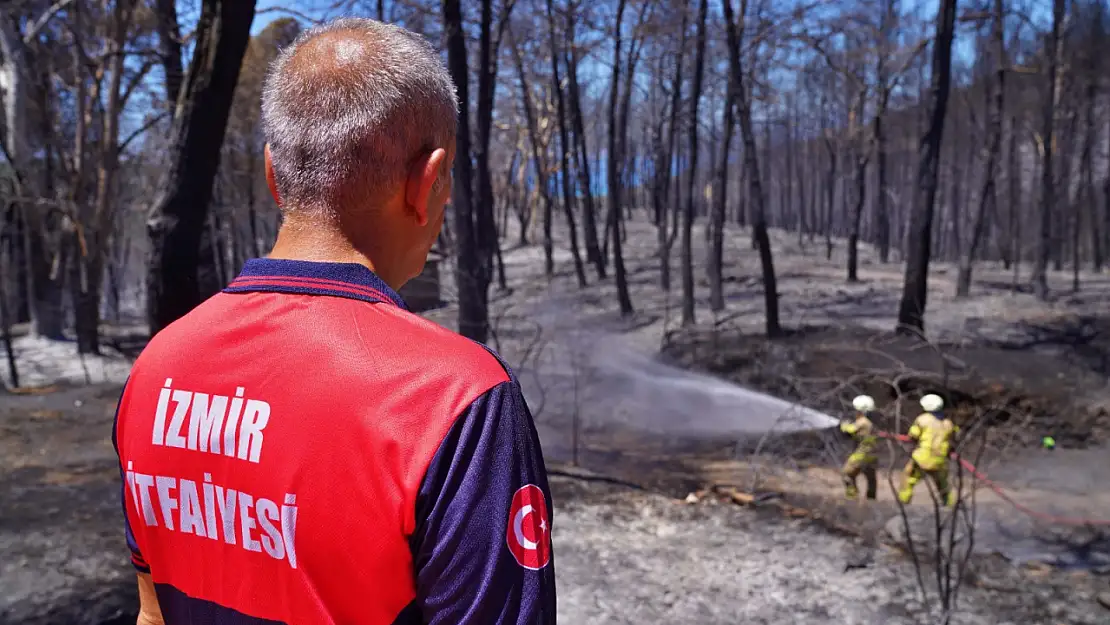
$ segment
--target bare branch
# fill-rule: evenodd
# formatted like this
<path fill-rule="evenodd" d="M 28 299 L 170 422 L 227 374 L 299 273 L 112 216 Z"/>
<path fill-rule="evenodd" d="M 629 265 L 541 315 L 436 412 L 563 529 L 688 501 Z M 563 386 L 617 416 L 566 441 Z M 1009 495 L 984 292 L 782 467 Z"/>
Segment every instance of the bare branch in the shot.
<path fill-rule="evenodd" d="M 322 20 L 310 16 L 302 12 L 283 6 L 277 6 L 257 10 L 256 15 L 271 13 L 281 13 L 289 15 L 308 22 L 313 25 L 322 23 Z"/>
<path fill-rule="evenodd" d="M 41 17 L 32 24 L 23 38 L 24 43 L 29 43 L 35 39 L 41 31 L 56 14 L 73 2 L 73 0 L 58 0 L 55 4 L 50 7 Z"/>
<path fill-rule="evenodd" d="M 141 126 L 126 137 L 118 146 L 118 152 L 123 153 L 132 141 L 169 116 L 169 111 L 163 111 L 149 119 Z"/>

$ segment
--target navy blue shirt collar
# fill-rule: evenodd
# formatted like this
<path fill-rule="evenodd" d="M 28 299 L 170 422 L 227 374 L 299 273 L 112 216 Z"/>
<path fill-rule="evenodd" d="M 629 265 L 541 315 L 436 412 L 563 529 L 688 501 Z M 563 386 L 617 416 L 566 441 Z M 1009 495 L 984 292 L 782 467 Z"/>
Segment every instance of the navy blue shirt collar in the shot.
<path fill-rule="evenodd" d="M 267 292 L 337 296 L 374 303 L 390 303 L 407 310 L 407 306 L 399 294 L 365 266 L 353 263 L 339 263 L 261 258 L 248 260 L 239 275 L 223 290 L 230 293 Z"/>

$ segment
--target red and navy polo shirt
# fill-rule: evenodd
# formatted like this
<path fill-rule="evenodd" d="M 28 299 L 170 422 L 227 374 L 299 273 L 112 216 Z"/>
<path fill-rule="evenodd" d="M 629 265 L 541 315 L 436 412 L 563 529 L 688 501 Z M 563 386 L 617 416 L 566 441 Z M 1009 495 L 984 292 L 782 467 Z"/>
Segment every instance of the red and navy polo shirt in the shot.
<path fill-rule="evenodd" d="M 113 438 L 120 460 L 127 540 L 135 568 L 152 576 L 167 624 L 514 624 L 555 622 L 555 581 L 551 547 L 551 500 L 538 436 L 518 383 L 505 365 L 488 349 L 407 311 L 402 298 L 362 265 L 256 259 L 223 291 L 156 335 L 135 363 L 119 404 Z"/>

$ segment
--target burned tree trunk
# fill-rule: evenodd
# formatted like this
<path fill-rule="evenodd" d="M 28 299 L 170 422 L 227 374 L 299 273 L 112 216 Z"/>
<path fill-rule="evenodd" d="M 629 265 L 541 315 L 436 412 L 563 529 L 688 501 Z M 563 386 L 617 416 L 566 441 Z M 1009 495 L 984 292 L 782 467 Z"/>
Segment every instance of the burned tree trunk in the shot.
<path fill-rule="evenodd" d="M 620 88 L 621 48 L 622 41 L 621 32 L 623 17 L 627 0 L 619 0 L 616 15 L 613 64 L 611 80 L 608 116 L 608 148 L 607 179 L 609 204 L 607 218 L 606 232 L 611 234 L 619 305 L 622 316 L 628 316 L 634 313 L 629 293 L 623 258 L 621 235 L 619 224 L 622 206 L 622 181 L 620 173 L 623 165 L 623 142 L 618 137 L 620 130 L 617 124 L 627 121 L 623 114 L 618 121 L 617 107 Z M 633 68 L 629 66 L 628 71 L 632 72 Z"/>
<path fill-rule="evenodd" d="M 800 125 L 798 110 L 798 100 L 796 96 L 791 96 L 789 107 L 789 116 L 786 121 L 787 127 L 787 138 L 786 169 L 789 179 L 787 183 L 789 191 L 788 195 L 796 218 L 797 240 L 799 250 L 805 251 L 805 235 L 808 230 L 806 176 L 799 174 L 800 165 L 805 159 L 807 142 L 800 145 L 798 129 Z M 794 191 L 795 183 L 797 187 L 797 199 L 795 202 Z"/>
<path fill-rule="evenodd" d="M 575 38 L 576 12 L 577 4 L 568 7 L 567 25 L 565 39 L 567 48 L 566 53 L 568 95 L 575 148 L 574 152 L 578 175 L 580 192 L 583 198 L 583 217 L 584 239 L 587 255 L 587 261 L 594 263 L 599 280 L 605 280 L 607 261 L 599 245 L 596 221 L 596 210 L 594 202 L 590 168 L 577 72 L 579 61 Z"/>
<path fill-rule="evenodd" d="M 488 286 L 492 280 L 495 260 L 500 258 L 500 242 L 495 221 L 492 176 L 489 157 L 500 42 L 515 2 L 504 3 L 498 17 L 496 37 L 493 32 L 492 0 L 482 0 L 480 18 L 478 96 L 477 101 L 476 142 L 474 148 L 474 159 L 476 167 L 477 196 L 474 211 L 477 245 L 485 287 L 483 292 L 488 300 Z M 504 272 L 502 264 L 501 271 L 502 279 Z"/>
<path fill-rule="evenodd" d="M 1009 243 L 1009 257 L 1012 261 L 1014 274 L 1013 283 L 1016 290 L 1024 250 L 1022 244 L 1021 213 L 1024 205 L 1019 176 L 1018 145 L 1018 134 L 1020 126 L 1017 115 L 1013 114 L 1010 119 L 1010 125 L 1007 161 L 1007 178 L 1009 213 L 1009 220 L 1007 232 L 1007 239 Z M 1006 268 L 1011 268 L 1007 263 Z"/>
<path fill-rule="evenodd" d="M 182 64 L 182 46 L 175 0 L 157 0 L 156 7 L 159 50 L 165 75 L 165 86 L 168 107 L 173 110 L 176 106 L 184 75 Z"/>
<path fill-rule="evenodd" d="M 574 200 L 570 177 L 569 152 L 571 148 L 566 120 L 566 114 L 562 87 L 559 70 L 559 62 L 560 54 L 555 33 L 555 20 L 553 0 L 547 0 L 547 12 L 553 75 L 552 88 L 555 94 L 556 109 L 560 139 L 561 172 L 559 177 L 562 184 L 564 211 L 568 226 L 572 256 L 579 287 L 588 285 L 581 256 L 579 251 L 576 221 L 574 213 Z"/>
<path fill-rule="evenodd" d="M 753 237 L 757 245 L 761 260 L 765 305 L 765 323 L 767 336 L 773 338 L 782 334 L 779 318 L 777 284 L 765 213 L 765 198 L 759 170 L 756 142 L 752 122 L 751 105 L 744 81 L 744 70 L 742 65 L 741 34 L 733 16 L 731 0 L 723 0 L 724 15 L 728 42 L 729 64 L 736 81 L 736 91 L 740 126 L 744 150 L 745 175 L 750 185 L 750 200 L 752 204 L 752 217 Z M 747 13 L 747 0 L 741 0 L 740 22 L 744 23 Z"/>
<path fill-rule="evenodd" d="M 1060 91 L 1059 78 L 1059 66 L 1061 61 L 1063 41 L 1062 31 L 1066 5 L 1065 0 L 1053 0 L 1053 21 L 1049 40 L 1047 85 L 1049 96 L 1044 101 L 1041 151 L 1043 155 L 1042 162 L 1042 185 L 1039 212 L 1036 257 L 1033 270 L 1032 283 L 1034 293 L 1040 300 L 1047 300 L 1049 293 L 1047 282 L 1047 270 L 1049 258 L 1052 248 L 1052 207 L 1056 200 L 1054 161 L 1055 144 L 1054 140 L 1055 114 Z"/>
<path fill-rule="evenodd" d="M 1103 245 L 1102 249 L 1110 253 L 1110 159 L 1107 159 L 1107 170 L 1103 184 L 1103 203 L 1102 224 L 1103 224 L 1101 241 Z M 1110 154 L 1110 131 L 1105 134 L 1107 142 L 1107 153 Z M 1110 119 L 1108 119 L 1108 126 L 1110 126 Z"/>
<path fill-rule="evenodd" d="M 121 91 L 125 59 L 124 50 L 133 2 L 121 0 L 115 4 L 112 21 L 112 59 L 107 66 L 111 76 L 108 82 L 107 95 L 100 133 L 100 143 L 95 202 L 91 215 L 82 214 L 83 233 L 80 258 L 76 259 L 80 266 L 80 279 L 73 290 L 78 353 L 84 354 L 99 354 L 99 331 L 101 290 L 112 215 L 111 206 L 119 160 L 118 136 L 121 111 Z M 83 109 L 84 101 L 78 105 Z"/>
<path fill-rule="evenodd" d="M 837 174 L 837 154 L 831 136 L 833 132 L 827 128 L 824 132 L 823 142 L 828 160 L 825 178 L 826 178 L 822 225 L 825 241 L 825 260 L 831 260 L 834 246 L 832 238 L 833 225 L 832 221 L 835 202 L 835 194 Z"/>
<path fill-rule="evenodd" d="M 5 86 L 4 109 L 4 125 L 6 129 L 3 145 L 4 156 L 14 171 L 17 194 L 24 198 L 30 198 L 37 194 L 30 172 L 32 143 L 31 136 L 32 128 L 27 119 L 27 101 L 30 97 L 27 71 L 32 67 L 32 60 L 18 27 L 18 21 L 9 8 L 0 8 L 0 51 L 3 57 L 0 73 Z M 62 289 L 64 272 L 57 272 L 58 279 L 51 273 L 51 252 L 46 229 L 46 220 L 42 207 L 24 201 L 19 203 L 19 220 L 22 230 L 22 247 L 27 266 L 26 278 L 33 333 L 50 339 L 62 339 L 64 324 L 63 293 Z M 40 18 L 36 24 L 46 23 Z M 51 189 L 42 189 L 43 194 Z"/>
<path fill-rule="evenodd" d="M 568 156 L 571 151 L 571 137 L 566 126 L 566 105 L 563 96 L 563 83 L 558 73 L 559 55 L 558 42 L 555 38 L 555 9 L 553 0 L 547 0 L 547 30 L 552 46 L 552 89 L 555 93 L 555 114 L 558 119 L 559 157 L 562 167 L 559 171 L 559 182 L 563 182 L 563 212 L 566 216 L 566 225 L 571 237 L 571 254 L 574 259 L 574 272 L 580 286 L 586 286 L 586 271 L 582 263 L 582 254 L 578 252 L 578 227 L 574 217 L 574 191 L 571 184 L 571 161 Z"/>
<path fill-rule="evenodd" d="M 936 20 L 936 34 L 933 46 L 931 75 L 928 102 L 929 125 L 919 144 L 919 159 L 915 193 L 915 203 L 908 236 L 908 250 L 903 289 L 898 315 L 897 330 L 902 333 L 919 334 L 924 333 L 924 314 L 926 307 L 928 276 L 937 185 L 938 161 L 949 96 L 952 48 L 957 0 L 941 0 Z"/>
<path fill-rule="evenodd" d="M 670 96 L 666 146 L 661 158 L 656 159 L 653 199 L 655 203 L 659 251 L 661 286 L 668 293 L 671 288 L 671 275 L 670 258 L 677 229 L 669 226 L 677 223 L 677 195 L 678 184 L 674 185 L 676 192 L 674 202 L 670 202 L 671 188 L 678 127 L 678 112 L 681 102 L 685 45 L 687 41 L 688 11 L 688 0 L 683 0 L 681 11 L 680 42 L 675 54 L 675 68 Z"/>
<path fill-rule="evenodd" d="M 453 206 L 455 214 L 457 260 L 456 277 L 458 288 L 458 324 L 460 334 L 479 342 L 484 342 L 488 336 L 488 288 L 490 280 L 480 247 L 482 223 L 476 219 L 476 198 L 472 188 L 473 168 L 469 108 L 469 74 L 466 39 L 459 0 L 443 0 L 443 15 L 449 69 L 459 96 L 459 117 L 454 168 Z"/>
<path fill-rule="evenodd" d="M 147 223 L 152 249 L 147 281 L 149 329 L 153 335 L 200 303 L 197 275 L 201 237 L 204 232 L 214 180 L 217 172 L 227 121 L 243 55 L 247 47 L 255 9 L 255 0 L 203 0 L 196 33 L 196 45 L 171 132 L 168 173 L 158 193 Z"/>
<path fill-rule="evenodd" d="M 692 84 L 689 135 L 689 172 L 686 182 L 686 194 L 682 226 L 682 326 L 692 325 L 696 322 L 693 266 L 692 253 L 692 227 L 694 215 L 694 193 L 698 156 L 698 107 L 701 96 L 704 73 L 706 40 L 706 26 L 708 7 L 708 0 L 700 0 L 697 27 L 694 75 Z"/>
<path fill-rule="evenodd" d="M 875 119 L 876 155 L 876 230 L 876 242 L 879 252 L 879 261 L 884 264 L 888 263 L 890 258 L 890 235 L 891 225 L 888 205 L 887 160 L 885 130 L 883 126 L 883 115 L 877 115 Z"/>
<path fill-rule="evenodd" d="M 642 39 L 636 34 L 642 31 L 647 12 L 654 4 L 650 2 L 644 2 L 641 7 L 628 51 L 622 77 L 623 84 L 617 118 L 618 127 L 617 148 L 619 155 L 617 173 L 623 186 L 627 172 L 635 169 L 636 154 L 628 155 L 628 140 L 629 114 L 634 84 L 633 80 L 642 47 Z M 624 225 L 626 218 L 632 218 L 632 206 L 627 202 L 622 201 L 623 210 L 617 212 L 617 216 L 611 226 L 619 230 L 622 243 L 627 239 L 627 231 Z M 623 275 L 623 257 L 618 260 L 622 266 L 620 270 Z M 618 284 L 626 280 L 622 278 L 617 280 Z M 618 262 L 614 257 L 614 263 Z"/>
<path fill-rule="evenodd" d="M 858 247 L 863 210 L 866 199 L 866 174 L 870 156 L 871 147 L 861 123 L 866 101 L 867 91 L 865 86 L 861 86 L 853 109 L 850 113 L 850 126 L 860 126 L 854 129 L 858 135 L 854 138 L 855 152 L 854 201 L 852 210 L 848 244 L 847 275 L 847 281 L 851 283 L 858 282 Z"/>
<path fill-rule="evenodd" d="M 723 248 L 728 176 L 729 168 L 728 158 L 730 153 L 734 124 L 734 109 L 736 86 L 736 78 L 734 73 L 730 72 L 727 81 L 725 101 L 723 107 L 722 135 L 719 156 L 719 162 L 716 174 L 717 178 L 716 189 L 710 216 L 711 241 L 708 257 L 708 272 L 710 292 L 710 309 L 717 313 L 725 308 L 723 289 Z M 801 220 L 799 220 L 799 239 L 802 232 Z"/>
<path fill-rule="evenodd" d="M 1004 21 L 1003 0 L 994 0 L 994 14 L 991 38 L 991 54 L 996 65 L 995 76 L 990 97 L 988 120 L 988 134 L 985 177 L 976 212 L 973 217 L 971 237 L 960 259 L 956 290 L 956 297 L 967 297 L 970 292 L 972 266 L 983 236 L 985 217 L 989 206 L 988 202 L 995 202 L 997 172 L 1002 140 L 1002 119 L 1004 103 L 1005 70 Z"/>
<path fill-rule="evenodd" d="M 176 4 L 173 0 L 157 0 L 156 9 L 156 25 L 158 34 L 159 52 L 165 76 L 165 88 L 168 108 L 171 115 L 175 115 L 184 75 L 182 64 L 182 46 Z M 220 274 L 215 262 L 215 251 L 220 246 L 217 241 L 212 240 L 213 232 L 210 227 L 206 227 L 201 234 L 199 245 L 197 273 L 199 300 L 203 301 L 220 291 L 227 283 Z M 253 214 L 254 208 L 251 204 L 250 209 Z M 214 207 L 219 202 L 213 202 Z"/>
<path fill-rule="evenodd" d="M 892 33 L 895 9 L 895 0 L 887 0 L 884 4 L 884 10 L 881 25 L 882 49 L 877 57 L 878 102 L 874 120 L 873 138 L 876 154 L 876 241 L 879 251 L 879 261 L 884 264 L 889 263 L 890 247 L 890 232 L 891 228 L 887 194 L 887 142 L 885 126 L 885 119 L 892 88 L 886 56 L 888 48 L 892 42 Z"/>
<path fill-rule="evenodd" d="M 510 46 L 519 76 L 523 105 L 538 183 L 538 190 L 544 205 L 544 230 L 543 243 L 545 262 L 545 275 L 550 277 L 554 274 L 553 251 L 553 243 L 551 233 L 551 225 L 553 209 L 553 200 L 549 184 L 547 164 L 540 138 L 532 100 L 530 87 L 527 80 L 520 51 L 513 38 L 510 30 Z M 522 218 L 521 229 L 521 242 L 525 241 L 525 223 Z"/>
<path fill-rule="evenodd" d="M 4 221 L 0 225 L 0 337 L 5 347 L 10 382 L 9 387 L 13 389 L 20 387 L 19 373 L 13 345 L 11 327 L 13 320 L 8 307 L 9 297 L 7 276 L 13 274 L 10 269 L 10 265 L 6 261 L 14 256 L 13 252 L 18 246 L 17 238 L 13 237 L 18 212 L 14 204 L 10 204 L 5 211 Z"/>
<path fill-rule="evenodd" d="M 1097 100 L 1097 80 L 1089 73 L 1086 78 L 1085 97 L 1085 127 L 1083 139 L 1083 150 L 1081 159 L 1082 195 L 1090 228 L 1089 232 L 1092 258 L 1092 269 L 1096 272 L 1101 271 L 1103 264 L 1102 232 L 1103 226 L 1097 206 L 1093 169 L 1093 144 L 1097 134 L 1095 123 Z"/>

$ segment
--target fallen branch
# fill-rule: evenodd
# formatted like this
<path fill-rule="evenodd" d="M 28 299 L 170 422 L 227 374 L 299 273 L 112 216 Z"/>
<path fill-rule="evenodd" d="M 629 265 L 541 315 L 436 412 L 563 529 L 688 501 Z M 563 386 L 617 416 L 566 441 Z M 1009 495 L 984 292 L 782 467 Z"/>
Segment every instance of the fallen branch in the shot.
<path fill-rule="evenodd" d="M 859 528 L 855 528 L 839 523 L 818 511 L 790 504 L 783 497 L 783 493 L 773 492 L 758 494 L 748 493 L 729 486 L 714 484 L 687 497 L 687 503 L 695 503 L 711 493 L 726 498 L 735 504 L 747 507 L 762 507 L 771 506 L 781 510 L 784 516 L 795 518 L 804 518 L 821 524 L 821 526 L 848 536 L 860 536 Z"/>
<path fill-rule="evenodd" d="M 57 391 L 58 387 L 55 385 L 46 385 L 48 386 L 30 387 L 26 386 L 8 389 L 10 394 L 31 396 L 48 394 Z"/>
<path fill-rule="evenodd" d="M 650 492 L 650 489 L 642 485 L 615 477 L 591 472 L 580 468 L 570 467 L 555 467 L 549 466 L 547 472 L 549 476 L 555 476 L 567 478 L 583 481 L 605 483 L 624 487 L 646 492 Z"/>

